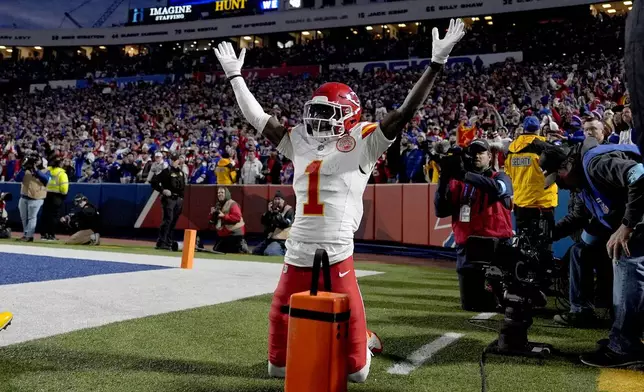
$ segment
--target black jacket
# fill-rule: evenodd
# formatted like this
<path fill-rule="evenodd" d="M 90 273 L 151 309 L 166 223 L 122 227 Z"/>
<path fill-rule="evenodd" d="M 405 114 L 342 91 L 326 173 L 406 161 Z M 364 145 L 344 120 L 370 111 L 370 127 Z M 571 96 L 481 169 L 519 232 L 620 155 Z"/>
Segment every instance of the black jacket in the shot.
<path fill-rule="evenodd" d="M 271 233 L 276 229 L 285 229 L 293 225 L 294 217 L 295 210 L 291 207 L 283 216 L 281 213 L 273 211 L 268 211 L 263 214 L 261 218 L 261 222 L 264 226 L 265 230 L 265 234 Z"/>
<path fill-rule="evenodd" d="M 100 218 L 99 213 L 96 207 L 89 203 L 87 203 L 83 208 L 79 208 L 77 212 L 70 214 L 70 225 L 72 229 L 80 231 L 83 230 L 91 230 L 97 233 L 100 226 Z"/>
<path fill-rule="evenodd" d="M 172 193 L 172 198 L 183 198 L 185 189 L 186 179 L 185 175 L 181 169 L 170 166 L 162 171 L 152 179 L 151 184 L 154 189 L 161 193 L 166 189 Z"/>
<path fill-rule="evenodd" d="M 598 155 L 589 162 L 587 169 L 589 177 L 599 192 L 611 201 L 612 211 L 606 219 L 614 231 L 622 224 L 632 228 L 643 222 L 644 214 L 644 176 L 638 176 L 635 170 L 637 165 L 642 164 L 642 158 L 634 154 L 618 151 Z M 590 149 L 598 145 L 597 140 L 593 138 L 587 138 L 581 148 L 581 156 Z M 583 188 L 590 192 L 590 187 L 585 180 Z"/>
<path fill-rule="evenodd" d="M 568 214 L 563 218 L 557 222 L 553 232 L 553 240 L 555 241 L 570 236 L 576 242 L 581 241 L 581 229 L 592 235 L 606 240 L 613 233 L 607 228 L 589 212 L 579 194 L 571 192 L 571 196 L 568 207 Z"/>

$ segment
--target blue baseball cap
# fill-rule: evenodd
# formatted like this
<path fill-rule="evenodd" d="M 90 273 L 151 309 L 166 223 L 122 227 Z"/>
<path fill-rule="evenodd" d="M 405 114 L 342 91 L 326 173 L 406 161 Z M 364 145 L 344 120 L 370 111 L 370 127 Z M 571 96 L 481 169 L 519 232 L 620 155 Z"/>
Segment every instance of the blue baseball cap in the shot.
<path fill-rule="evenodd" d="M 524 130 L 528 132 L 535 132 L 539 130 L 540 126 L 540 122 L 537 117 L 533 116 L 529 116 L 524 119 L 523 126 Z"/>

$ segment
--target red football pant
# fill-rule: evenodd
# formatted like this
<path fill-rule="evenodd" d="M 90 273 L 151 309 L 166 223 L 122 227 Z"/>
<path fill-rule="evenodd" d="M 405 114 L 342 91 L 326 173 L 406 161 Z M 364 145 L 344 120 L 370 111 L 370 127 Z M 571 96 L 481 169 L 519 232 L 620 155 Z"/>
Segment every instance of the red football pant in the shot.
<path fill-rule="evenodd" d="M 350 304 L 348 374 L 353 374 L 363 369 L 367 363 L 367 332 L 364 305 L 355 274 L 353 258 L 349 258 L 330 267 L 332 292 L 348 294 Z M 304 268 L 285 264 L 285 271 L 281 275 L 280 280 L 274 294 L 269 316 L 269 362 L 278 367 L 286 367 L 288 322 L 288 315 L 281 312 L 282 305 L 290 305 L 290 298 L 292 294 L 310 290 L 312 275 L 312 268 Z M 323 274 L 321 270 L 319 284 L 319 290 L 323 290 Z"/>

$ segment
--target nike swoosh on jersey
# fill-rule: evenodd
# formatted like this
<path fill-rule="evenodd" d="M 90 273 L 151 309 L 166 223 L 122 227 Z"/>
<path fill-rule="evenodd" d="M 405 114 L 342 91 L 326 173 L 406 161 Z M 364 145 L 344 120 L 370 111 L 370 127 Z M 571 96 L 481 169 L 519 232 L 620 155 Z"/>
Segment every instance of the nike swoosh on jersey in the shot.
<path fill-rule="evenodd" d="M 340 278 L 341 278 L 347 275 L 347 273 L 348 275 L 350 271 L 347 271 L 343 273 L 341 271 L 339 274 Z"/>

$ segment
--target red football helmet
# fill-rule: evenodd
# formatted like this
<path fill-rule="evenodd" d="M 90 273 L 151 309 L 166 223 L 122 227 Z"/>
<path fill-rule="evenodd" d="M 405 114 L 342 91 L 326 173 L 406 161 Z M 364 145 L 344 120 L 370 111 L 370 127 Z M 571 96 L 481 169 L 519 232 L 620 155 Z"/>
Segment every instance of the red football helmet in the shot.
<path fill-rule="evenodd" d="M 361 107 L 359 99 L 356 93 L 348 86 L 344 84 L 335 82 L 330 82 L 322 85 L 315 91 L 311 100 L 305 103 L 303 119 L 304 124 L 309 135 L 315 138 L 327 139 L 328 138 L 338 138 L 347 133 L 360 121 L 361 115 Z"/>

